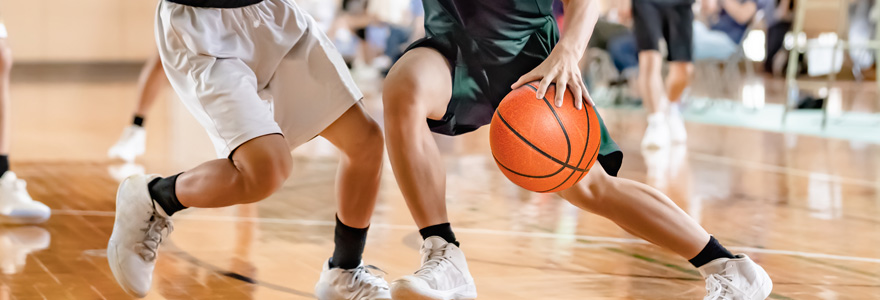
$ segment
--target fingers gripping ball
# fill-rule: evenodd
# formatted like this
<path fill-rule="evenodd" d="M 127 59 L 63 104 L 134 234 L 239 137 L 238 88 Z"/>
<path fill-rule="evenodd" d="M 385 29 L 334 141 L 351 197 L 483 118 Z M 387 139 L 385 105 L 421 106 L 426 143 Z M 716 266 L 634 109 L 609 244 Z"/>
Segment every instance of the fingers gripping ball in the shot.
<path fill-rule="evenodd" d="M 573 98 L 570 92 L 566 92 L 564 104 L 561 108 L 553 105 L 556 89 L 551 85 L 543 99 L 536 99 L 537 82 L 532 82 L 513 90 L 502 100 L 492 120 L 490 127 L 490 140 L 491 150 L 497 164 L 507 178 L 523 188 L 537 192 L 555 192 L 567 189 L 582 179 L 596 161 L 600 145 L 601 132 L 598 118 L 595 111 L 591 105 L 584 103 L 582 110 L 577 110 L 571 102 Z"/>

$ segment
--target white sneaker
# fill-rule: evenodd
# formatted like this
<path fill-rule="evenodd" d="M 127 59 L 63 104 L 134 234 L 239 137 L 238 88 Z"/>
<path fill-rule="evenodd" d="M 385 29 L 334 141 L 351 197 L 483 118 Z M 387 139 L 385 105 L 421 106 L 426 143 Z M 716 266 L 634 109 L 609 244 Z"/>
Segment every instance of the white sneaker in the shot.
<path fill-rule="evenodd" d="M 669 126 L 667 122 L 666 117 L 661 111 L 648 116 L 648 125 L 643 138 L 641 146 L 644 149 L 652 150 L 662 148 L 668 146 L 670 141 L 670 137 Z"/>
<path fill-rule="evenodd" d="M 145 297 L 151 286 L 153 269 L 158 255 L 158 249 L 164 237 L 173 230 L 172 223 L 169 216 L 150 198 L 147 183 L 159 176 L 153 175 L 133 175 L 121 183 L 117 192 L 116 207 L 116 216 L 113 231 L 108 244 L 107 253 L 108 261 L 112 272 L 116 280 L 126 292 L 138 297 Z M 167 233 L 163 235 L 167 228 Z"/>
<path fill-rule="evenodd" d="M 108 151 L 108 157 L 113 158 L 118 158 L 127 161 L 134 161 L 136 157 L 144 154 L 145 150 L 146 131 L 143 127 L 135 125 L 131 125 L 124 130 L 122 135 L 118 141 Z"/>
<path fill-rule="evenodd" d="M 329 268 L 329 259 L 324 265 L 320 278 L 315 288 L 317 298 L 320 300 L 391 300 L 390 288 L 384 278 L 373 274 L 370 270 L 375 270 L 385 273 L 374 266 L 369 265 L 365 266 L 361 262 L 361 265 L 354 269 Z"/>
<path fill-rule="evenodd" d="M 15 274 L 23 270 L 26 262 L 26 258 L 30 253 L 46 249 L 50 246 L 50 233 L 41 227 L 15 227 L 13 228 L 0 228 L 0 269 L 2 273 L 8 275 Z"/>
<path fill-rule="evenodd" d="M 714 260 L 699 268 L 701 275 L 705 278 L 706 282 L 707 295 L 703 300 L 762 300 L 767 298 L 770 294 L 772 290 L 772 282 L 770 278 L 763 268 L 754 262 L 747 256 L 743 254 L 737 254 L 735 259 L 721 258 Z"/>
<path fill-rule="evenodd" d="M 687 139 L 687 133 L 683 118 L 681 114 L 680 107 L 679 105 L 670 105 L 668 121 L 670 139 L 672 143 L 685 143 Z"/>
<path fill-rule="evenodd" d="M 455 244 L 449 243 L 437 236 L 432 236 L 425 240 L 421 248 L 422 262 L 421 268 L 412 275 L 405 276 L 392 282 L 391 287 L 392 298 L 398 300 L 454 300 L 475 299 L 477 295 L 474 281 L 468 270 L 467 263 L 463 253 Z"/>
<path fill-rule="evenodd" d="M 18 179 L 15 173 L 11 171 L 6 171 L 0 178 L 0 223 L 17 224 L 36 224 L 44 222 L 51 216 L 51 209 L 43 203 L 33 200 L 26 190 L 26 181 Z"/>

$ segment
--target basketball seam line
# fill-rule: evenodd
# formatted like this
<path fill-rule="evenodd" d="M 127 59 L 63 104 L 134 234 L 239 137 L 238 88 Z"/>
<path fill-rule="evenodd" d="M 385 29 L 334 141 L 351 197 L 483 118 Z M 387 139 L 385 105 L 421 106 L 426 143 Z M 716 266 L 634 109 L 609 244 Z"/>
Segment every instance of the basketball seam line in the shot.
<path fill-rule="evenodd" d="M 530 142 L 509 124 L 497 110 L 495 113 L 506 127 L 527 145 L 540 154 L 553 161 L 563 166 L 563 168 L 568 168 L 583 172 L 587 171 L 589 169 L 583 169 L 570 165 L 569 162 L 571 154 L 571 143 L 564 126 L 549 101 L 544 97 L 543 99 L 554 115 L 562 130 L 567 142 L 568 148 L 568 152 L 566 162 L 564 162 L 548 154 Z M 538 90 L 530 84 L 527 84 L 528 87 L 535 91 Z"/>
<path fill-rule="evenodd" d="M 589 144 L 590 138 L 589 134 L 591 131 L 591 127 L 590 116 L 587 110 L 584 108 L 585 116 L 587 117 L 588 133 L 586 140 L 584 144 L 584 149 L 582 155 L 577 164 L 579 166 L 586 154 Z M 548 192 L 556 189 L 560 187 L 566 183 L 566 182 L 572 178 L 576 171 L 572 169 L 572 171 L 566 179 L 556 186 L 550 189 L 540 192 Z M 580 180 L 581 177 L 589 171 L 587 168 L 587 171 L 581 172 L 580 176 L 578 176 L 578 180 L 575 181 L 575 183 Z M 596 148 L 597 153 L 601 145 Z"/>
<path fill-rule="evenodd" d="M 590 144 L 590 133 L 593 127 L 590 123 L 589 116 L 590 118 L 590 114 L 585 108 L 583 113 L 587 115 L 587 140 L 584 144 L 584 153 L 581 154 L 581 158 L 577 164 L 579 167 L 584 160 L 584 158 L 587 154 L 587 148 Z M 539 192 L 541 193 L 545 193 L 556 189 L 565 184 L 573 176 L 575 171 L 572 170 L 568 177 L 559 184 L 551 189 L 544 191 Z M 589 168 L 585 171 L 581 172 L 581 174 L 575 182 L 576 183 L 581 180 L 588 171 L 593 168 Z M 599 148 L 603 148 L 601 144 L 596 147 L 596 151 L 590 156 L 591 158 L 595 155 L 599 153 Z"/>
<path fill-rule="evenodd" d="M 555 109 L 546 97 L 542 97 L 542 99 L 553 114 L 562 131 L 565 138 L 566 138 L 567 148 L 567 153 L 565 161 L 566 164 L 570 163 L 572 151 L 571 141 L 566 129 Z M 533 91 L 537 92 L 537 88 L 531 84 L 527 84 L 527 86 L 533 90 Z"/>
<path fill-rule="evenodd" d="M 580 171 L 585 171 L 585 170 L 569 164 L 553 157 L 528 141 L 520 134 L 514 129 L 511 126 L 500 114 L 496 112 L 496 114 L 505 126 L 513 133 L 518 137 L 527 145 L 540 154 L 553 161 L 563 166 L 563 167 L 572 169 Z"/>

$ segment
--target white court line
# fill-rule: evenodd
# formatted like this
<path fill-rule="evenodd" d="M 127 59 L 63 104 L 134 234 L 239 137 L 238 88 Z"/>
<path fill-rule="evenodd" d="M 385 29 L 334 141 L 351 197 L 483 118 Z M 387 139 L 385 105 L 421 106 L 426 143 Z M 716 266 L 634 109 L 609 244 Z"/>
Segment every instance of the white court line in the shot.
<path fill-rule="evenodd" d="M 621 244 L 650 244 L 642 239 L 566 234 L 561 234 L 546 232 L 528 232 L 457 227 L 454 231 L 463 233 L 496 235 L 520 237 L 574 239 L 595 242 L 606 242 Z M 190 215 L 179 215 L 174 219 L 179 220 L 213 221 L 226 222 L 254 222 L 272 224 L 298 225 L 309 226 L 336 226 L 335 221 L 248 217 L 222 216 Z M 739 246 L 726 247 L 731 250 L 756 253 L 798 256 L 812 258 L 862 262 L 880 264 L 880 258 L 870 258 L 788 250 L 780 250 Z M 115 212 L 109 211 L 69 210 L 52 210 L 52 214 L 63 215 L 115 217 Z M 415 225 L 403 225 L 374 223 L 369 227 L 406 231 L 415 231 Z M 585 247 L 592 248 L 594 245 L 580 245 L 576 247 Z"/>
<path fill-rule="evenodd" d="M 847 177 L 821 172 L 817 172 L 756 162 L 754 162 L 701 153 L 692 152 L 687 155 L 697 160 L 734 166 L 739 167 L 755 169 L 771 172 L 806 177 L 816 174 L 822 174 L 827 176 L 827 181 L 832 182 L 843 183 L 876 188 L 880 188 L 880 180 L 876 181 Z"/>

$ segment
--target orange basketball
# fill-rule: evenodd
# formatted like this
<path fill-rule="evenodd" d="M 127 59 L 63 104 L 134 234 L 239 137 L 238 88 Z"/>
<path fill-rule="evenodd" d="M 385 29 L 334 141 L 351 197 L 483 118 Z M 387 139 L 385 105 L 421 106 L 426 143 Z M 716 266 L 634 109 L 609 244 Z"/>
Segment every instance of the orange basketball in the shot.
<path fill-rule="evenodd" d="M 584 103 L 582 110 L 577 110 L 572 104 L 572 95 L 568 90 L 565 95 L 565 103 L 562 108 L 554 106 L 555 86 L 551 85 L 543 99 L 536 99 L 537 82 L 532 82 L 510 92 L 501 102 L 493 117 L 490 127 L 490 138 L 491 150 L 497 164 L 506 177 L 523 188 L 537 192 L 555 192 L 567 189 L 582 179 L 596 161 L 600 145 L 601 133 L 599 122 L 596 112 L 588 103 Z"/>

